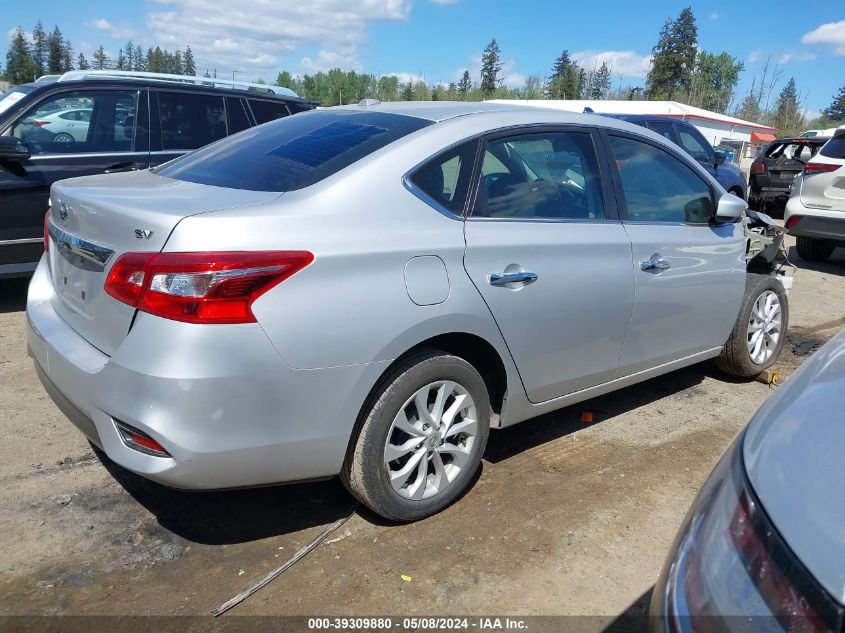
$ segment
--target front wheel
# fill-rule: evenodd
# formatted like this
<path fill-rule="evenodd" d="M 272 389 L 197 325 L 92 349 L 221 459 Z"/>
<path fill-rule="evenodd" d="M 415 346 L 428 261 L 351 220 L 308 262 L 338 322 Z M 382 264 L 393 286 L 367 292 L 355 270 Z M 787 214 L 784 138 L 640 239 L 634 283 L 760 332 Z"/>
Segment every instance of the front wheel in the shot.
<path fill-rule="evenodd" d="M 473 366 L 459 357 L 433 350 L 428 350 L 407 359 L 388 376 L 366 406 L 362 423 L 348 453 L 341 476 L 345 485 L 356 498 L 382 517 L 398 521 L 413 521 L 435 514 L 452 503 L 466 490 L 479 466 L 489 433 L 490 406 L 488 393 L 484 381 Z"/>
<path fill-rule="evenodd" d="M 746 279 L 745 295 L 731 335 L 716 362 L 718 367 L 725 372 L 739 377 L 748 378 L 755 376 L 774 364 L 778 358 L 785 342 L 789 312 L 787 296 L 780 282 L 771 275 L 754 274 L 748 273 Z"/>

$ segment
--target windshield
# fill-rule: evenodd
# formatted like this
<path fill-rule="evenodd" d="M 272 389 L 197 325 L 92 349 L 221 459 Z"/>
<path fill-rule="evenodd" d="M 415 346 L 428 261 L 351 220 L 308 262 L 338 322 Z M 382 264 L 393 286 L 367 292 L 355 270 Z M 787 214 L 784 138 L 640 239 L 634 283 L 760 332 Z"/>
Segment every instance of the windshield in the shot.
<path fill-rule="evenodd" d="M 259 191 L 285 192 L 300 189 L 316 183 L 383 147 L 430 124 L 427 120 L 400 115 L 374 112 L 334 111 L 314 111 L 283 118 L 236 134 L 169 163 L 155 170 L 158 174 L 174 179 L 221 187 Z"/>
<path fill-rule="evenodd" d="M 4 112 L 27 94 L 30 91 L 19 86 L 0 94 L 0 113 Z"/>

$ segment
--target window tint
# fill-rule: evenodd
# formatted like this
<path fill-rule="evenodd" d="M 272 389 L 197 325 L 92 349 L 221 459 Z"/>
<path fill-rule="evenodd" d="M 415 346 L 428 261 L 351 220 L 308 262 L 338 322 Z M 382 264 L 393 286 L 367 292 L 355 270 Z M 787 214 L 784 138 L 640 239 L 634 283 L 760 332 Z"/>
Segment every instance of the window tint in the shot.
<path fill-rule="evenodd" d="M 648 128 L 663 136 L 672 142 L 676 142 L 674 134 L 673 124 L 668 121 L 648 121 Z"/>
<path fill-rule="evenodd" d="M 310 103 L 306 102 L 292 101 L 287 102 L 287 106 L 291 114 L 295 114 L 301 112 L 313 109 L 313 107 Z"/>
<path fill-rule="evenodd" d="M 845 135 L 839 135 L 841 136 L 835 137 L 826 143 L 822 148 L 819 153 L 824 156 L 828 157 L 841 159 L 845 158 Z"/>
<path fill-rule="evenodd" d="M 477 146 L 477 141 L 471 141 L 436 157 L 420 168 L 410 178 L 411 182 L 438 203 L 450 211 L 458 215 L 463 213 Z"/>
<path fill-rule="evenodd" d="M 74 91 L 59 94 L 41 102 L 25 113 L 10 133 L 26 142 L 34 155 L 85 152 L 132 152 L 137 102 L 137 93 L 128 91 Z"/>
<path fill-rule="evenodd" d="M 222 97 L 208 95 L 173 92 L 158 92 L 158 106 L 161 130 L 162 146 L 163 150 L 180 149 L 188 150 L 198 148 L 227 136 L 224 106 Z"/>
<path fill-rule="evenodd" d="M 678 131 L 678 135 L 681 146 L 697 161 L 705 163 L 712 163 L 711 152 L 709 146 L 704 145 L 704 141 L 695 134 L 683 127 L 679 127 Z"/>
<path fill-rule="evenodd" d="M 242 100 L 238 98 L 226 97 L 226 105 L 228 128 L 228 132 L 230 135 L 251 127 L 246 113 L 244 104 Z"/>
<path fill-rule="evenodd" d="M 268 123 L 263 128 L 252 128 L 214 145 L 172 161 L 156 171 L 170 178 L 223 187 L 261 191 L 292 191 L 312 185 L 400 138 L 432 123 L 423 119 L 386 113 L 314 111 Z"/>
<path fill-rule="evenodd" d="M 591 136 L 587 133 L 538 133 L 496 139 L 486 143 L 484 153 L 479 185 L 473 211 L 473 216 L 494 218 L 597 219 L 605 217 L 599 169 Z"/>
<path fill-rule="evenodd" d="M 254 99 L 250 99 L 249 101 L 252 112 L 257 124 L 261 124 L 287 116 L 289 113 L 284 102 L 280 101 L 267 101 Z"/>
<path fill-rule="evenodd" d="M 708 223 L 713 216 L 715 209 L 710 187 L 685 164 L 667 152 L 642 142 L 618 136 L 609 136 L 610 144 L 622 183 L 628 218 L 635 221 L 683 223 Z"/>

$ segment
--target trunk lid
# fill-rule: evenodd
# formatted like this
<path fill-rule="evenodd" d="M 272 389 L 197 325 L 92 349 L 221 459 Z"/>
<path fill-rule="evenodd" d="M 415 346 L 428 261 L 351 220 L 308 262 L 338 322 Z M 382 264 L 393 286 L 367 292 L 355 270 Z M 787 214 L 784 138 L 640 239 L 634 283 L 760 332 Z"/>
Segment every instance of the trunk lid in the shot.
<path fill-rule="evenodd" d="M 173 229 L 183 217 L 211 211 L 264 203 L 279 197 L 278 193 L 228 189 L 174 180 L 144 171 L 132 173 L 70 179 L 54 185 L 51 194 L 51 211 L 49 220 L 50 242 L 49 258 L 52 281 L 55 289 L 54 308 L 71 327 L 90 343 L 110 356 L 128 333 L 135 312 L 133 308 L 105 294 L 104 283 L 112 264 L 125 252 L 157 252 L 162 249 Z"/>

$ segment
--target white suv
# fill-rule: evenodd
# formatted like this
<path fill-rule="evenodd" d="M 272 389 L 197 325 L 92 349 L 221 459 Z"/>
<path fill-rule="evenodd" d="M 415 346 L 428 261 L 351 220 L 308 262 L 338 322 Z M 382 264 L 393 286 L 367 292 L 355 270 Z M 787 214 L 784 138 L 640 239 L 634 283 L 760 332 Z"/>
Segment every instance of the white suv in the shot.
<path fill-rule="evenodd" d="M 811 161 L 806 164 L 803 171 L 794 179 L 785 212 L 785 226 L 797 239 L 797 252 L 801 258 L 810 261 L 823 261 L 829 258 L 836 246 L 845 248 L 845 125 L 837 128 L 832 139 L 826 143 Z"/>

